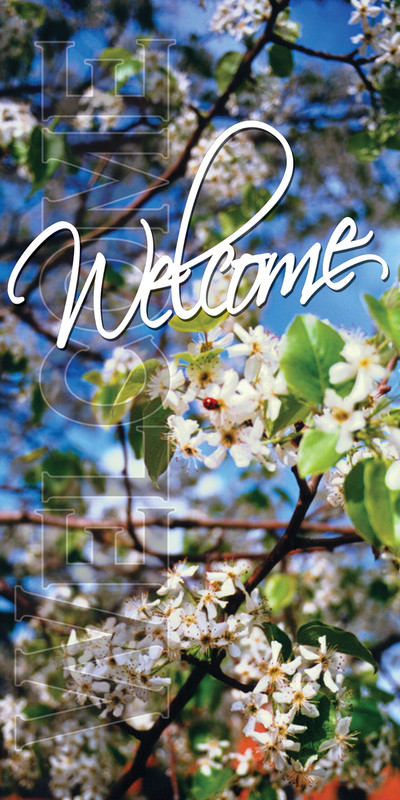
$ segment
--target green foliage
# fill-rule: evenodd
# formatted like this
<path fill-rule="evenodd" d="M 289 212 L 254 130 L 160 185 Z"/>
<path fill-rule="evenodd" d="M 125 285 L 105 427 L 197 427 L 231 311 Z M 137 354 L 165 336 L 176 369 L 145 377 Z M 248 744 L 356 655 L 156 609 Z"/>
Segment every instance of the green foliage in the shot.
<path fill-rule="evenodd" d="M 339 436 L 339 433 L 327 433 L 317 429 L 309 429 L 302 436 L 299 448 L 297 465 L 300 476 L 304 477 L 309 474 L 316 474 L 325 472 L 331 467 L 340 459 L 341 455 L 336 449 Z"/>
<path fill-rule="evenodd" d="M 54 709 L 50 705 L 42 703 L 27 704 L 22 710 L 22 712 L 26 718 L 31 720 L 54 714 Z"/>
<path fill-rule="evenodd" d="M 399 289 L 391 289 L 384 293 L 380 300 L 369 294 L 365 295 L 365 299 L 367 303 L 369 311 L 380 329 L 393 343 L 398 353 L 400 353 L 400 294 Z"/>
<path fill-rule="evenodd" d="M 357 463 L 346 477 L 344 487 L 346 509 L 359 535 L 372 545 L 376 547 L 388 546 L 395 553 L 400 553 L 400 492 L 388 488 L 385 481 L 389 462 L 380 459 L 368 458 Z"/>
<path fill-rule="evenodd" d="M 217 82 L 217 86 L 220 93 L 222 93 L 227 88 L 236 72 L 243 58 L 243 53 L 235 51 L 229 51 L 220 58 L 215 68 L 215 78 Z"/>
<path fill-rule="evenodd" d="M 129 81 L 129 79 L 137 74 L 142 70 L 143 66 L 142 62 L 138 59 L 133 57 L 131 52 L 125 48 L 119 47 L 108 47 L 101 53 L 100 59 L 105 61 L 109 59 L 110 63 L 109 66 L 110 70 L 115 70 L 116 89 L 118 93 L 122 87 Z M 122 62 L 117 64 L 112 62 L 118 61 Z"/>
<path fill-rule="evenodd" d="M 267 203 L 271 196 L 271 193 L 266 189 L 262 187 L 256 187 L 251 182 L 245 185 L 242 196 L 241 210 L 243 214 L 243 221 L 252 217 Z M 269 212 L 266 217 L 270 220 L 275 216 L 276 210 L 274 209 Z"/>
<path fill-rule="evenodd" d="M 300 751 L 298 755 L 299 760 L 304 764 L 310 756 L 318 754 L 321 743 L 332 736 L 334 732 L 334 714 L 332 717 L 332 705 L 329 699 L 325 695 L 321 694 L 317 696 L 318 702 L 319 717 L 311 718 L 301 714 L 297 714 L 294 721 L 297 724 L 306 726 L 307 730 L 297 736 L 300 743 Z"/>
<path fill-rule="evenodd" d="M 219 325 L 222 321 L 228 317 L 228 312 L 223 312 L 222 314 L 213 317 L 207 314 L 202 308 L 192 319 L 186 320 L 182 320 L 175 314 L 169 321 L 170 327 L 177 331 L 182 333 L 197 332 L 201 332 L 206 333 Z"/>
<path fill-rule="evenodd" d="M 282 645 L 282 656 L 284 660 L 288 660 L 291 656 L 292 652 L 292 644 L 289 637 L 279 626 L 271 622 L 263 624 L 262 628 L 269 642 L 276 641 L 280 642 Z"/>
<path fill-rule="evenodd" d="M 67 165 L 71 171 L 75 171 L 77 167 L 77 163 L 75 157 L 70 148 L 65 134 L 47 130 L 38 125 L 33 130 L 31 136 L 27 154 L 27 165 L 33 177 L 33 183 L 31 191 L 31 195 L 39 189 L 46 185 L 60 165 L 62 163 Z"/>
<path fill-rule="evenodd" d="M 391 114 L 393 113 L 400 112 L 400 78 L 398 70 L 392 66 L 384 75 L 380 87 L 380 93 L 384 107 L 387 113 Z"/>
<path fill-rule="evenodd" d="M 277 800 L 277 793 L 275 789 L 268 782 L 267 778 L 265 776 L 261 781 L 256 790 L 252 790 L 248 796 L 248 800 Z"/>
<path fill-rule="evenodd" d="M 143 451 L 143 428 L 142 426 L 144 409 L 148 404 L 148 400 L 142 395 L 136 398 L 135 398 L 132 404 L 130 415 L 130 422 L 128 430 L 128 439 L 136 458 L 138 459 L 142 457 Z"/>
<path fill-rule="evenodd" d="M 291 603 L 295 594 L 297 585 L 296 579 L 294 576 L 283 573 L 273 573 L 267 578 L 264 591 L 272 611 L 274 613 L 284 609 Z"/>
<path fill-rule="evenodd" d="M 341 336 L 329 325 L 308 314 L 296 317 L 286 333 L 283 353 L 281 360 L 281 367 L 289 387 L 295 396 L 314 406 L 321 404 L 324 396 L 325 390 L 331 386 L 329 379 L 329 370 L 331 366 L 341 360 L 341 352 L 344 346 L 344 342 Z"/>
<path fill-rule="evenodd" d="M 149 359 L 131 370 L 123 386 L 120 390 L 116 397 L 114 405 L 115 407 L 132 399 L 141 393 L 146 386 L 151 376 L 162 366 L 158 360 L 154 359 Z"/>
<path fill-rule="evenodd" d="M 17 373 L 25 373 L 27 369 L 28 365 L 28 360 L 26 356 L 15 356 L 12 351 L 7 349 L 0 354 L 0 371 L 4 373 L 14 374 Z"/>
<path fill-rule="evenodd" d="M 164 409 L 161 404 L 159 398 L 156 398 L 144 408 L 143 417 L 143 432 L 144 436 L 143 443 L 144 460 L 149 476 L 158 489 L 158 479 L 166 470 L 173 455 L 174 449 L 168 437 L 169 429 L 166 420 L 174 412 L 169 408 Z"/>
<path fill-rule="evenodd" d="M 31 398 L 32 420 L 32 424 L 36 425 L 40 424 L 43 415 L 47 407 L 47 404 L 44 397 L 39 383 L 35 383 L 33 389 Z"/>
<path fill-rule="evenodd" d="M 359 640 L 353 633 L 343 630 L 338 627 L 326 624 L 318 620 L 312 620 L 299 628 L 297 635 L 297 640 L 300 644 L 318 647 L 319 643 L 318 641 L 319 637 L 326 636 L 327 645 L 339 652 L 345 654 L 358 658 L 372 665 L 375 671 L 378 667 L 372 654 Z"/>
<path fill-rule="evenodd" d="M 213 768 L 210 775 L 205 775 L 199 771 L 194 776 L 191 789 L 191 797 L 194 800 L 211 800 L 221 793 L 229 784 L 235 776 L 235 773 L 226 767 L 220 770 L 214 769 Z"/>
<path fill-rule="evenodd" d="M 294 62 L 292 52 L 290 49 L 281 45 L 273 44 L 269 51 L 269 63 L 272 70 L 275 75 L 281 78 L 286 78 L 290 76 L 293 70 Z"/>
<path fill-rule="evenodd" d="M 358 699 L 353 704 L 351 730 L 360 734 L 360 730 L 364 737 L 373 734 L 379 734 L 379 733 L 384 721 L 382 715 L 377 707 L 376 702 L 372 701 L 369 699 Z"/>
<path fill-rule="evenodd" d="M 92 405 L 95 416 L 100 424 L 107 428 L 121 420 L 128 410 L 130 405 L 129 401 L 117 404 L 117 398 L 124 384 L 124 378 L 120 376 L 112 382 L 102 386 L 98 389 L 92 399 Z"/>
<path fill-rule="evenodd" d="M 375 160 L 380 154 L 384 146 L 388 147 L 392 149 L 400 149 L 400 138 L 398 137 L 399 123 L 399 117 L 395 113 L 380 120 L 374 131 L 366 130 L 350 134 L 347 145 L 347 149 L 351 153 L 361 162 L 367 162 Z"/>
<path fill-rule="evenodd" d="M 76 511 L 84 510 L 85 506 L 82 499 L 83 492 L 82 479 L 86 479 L 97 492 L 104 491 L 104 482 L 102 477 L 98 475 L 95 465 L 88 459 L 81 459 L 78 453 L 71 450 L 62 450 L 54 449 L 48 452 L 46 448 L 39 448 L 25 455 L 20 461 L 29 465 L 24 477 L 26 486 L 42 488 L 43 499 L 50 509 L 65 508 L 65 497 L 73 497 Z"/>
<path fill-rule="evenodd" d="M 33 21 L 37 25 L 41 25 L 44 21 L 46 14 L 45 8 L 41 5 L 35 2 L 31 2 L 30 0 L 11 0 L 10 5 L 21 19 Z"/>
<path fill-rule="evenodd" d="M 361 131 L 356 133 L 351 134 L 348 140 L 347 146 L 348 152 L 352 153 L 360 162 L 367 162 L 375 160 L 380 155 L 381 149 L 373 132 L 369 131 Z"/>
<path fill-rule="evenodd" d="M 278 416 L 273 422 L 266 416 L 265 420 L 267 432 L 271 438 L 274 434 L 292 425 L 296 422 L 304 420 L 308 415 L 309 411 L 308 407 L 303 401 L 298 399 L 293 393 L 287 393 L 289 394 L 280 396 L 281 404 Z M 265 414 L 267 414 L 268 408 L 268 404 L 266 401 L 265 406 Z"/>

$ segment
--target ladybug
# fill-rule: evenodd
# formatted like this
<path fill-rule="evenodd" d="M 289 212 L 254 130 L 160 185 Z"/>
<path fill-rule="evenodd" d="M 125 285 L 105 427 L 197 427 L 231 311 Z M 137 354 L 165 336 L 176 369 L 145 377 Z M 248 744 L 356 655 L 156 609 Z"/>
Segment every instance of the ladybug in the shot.
<path fill-rule="evenodd" d="M 214 410 L 218 410 L 220 406 L 220 404 L 218 400 L 214 398 L 210 397 L 206 397 L 203 401 L 203 405 L 206 409 L 211 411 Z"/>

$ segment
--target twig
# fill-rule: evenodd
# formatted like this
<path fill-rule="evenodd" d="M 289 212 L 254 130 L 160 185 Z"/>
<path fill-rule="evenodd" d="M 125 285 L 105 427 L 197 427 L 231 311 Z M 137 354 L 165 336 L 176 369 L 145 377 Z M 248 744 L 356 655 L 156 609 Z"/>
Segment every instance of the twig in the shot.
<path fill-rule="evenodd" d="M 359 49 L 355 49 L 347 54 L 335 54 L 308 47 L 285 39 L 275 32 L 272 36 L 272 41 L 276 44 L 301 53 L 321 60 L 345 64 L 353 67 L 370 95 L 372 104 L 375 109 L 377 105 L 375 88 L 369 79 L 362 70 L 362 66 L 374 62 L 377 56 L 362 57 L 356 58 Z"/>
<path fill-rule="evenodd" d="M 204 515 L 199 517 L 191 516 L 177 516 L 168 518 L 156 516 L 152 517 L 132 517 L 133 525 L 137 528 L 148 526 L 190 529 L 195 528 L 219 528 L 233 530 L 262 530 L 272 532 L 286 529 L 289 524 L 289 520 L 265 519 L 252 519 L 224 517 L 209 517 Z M 0 525 L 15 525 L 20 524 L 43 525 L 58 528 L 65 529 L 66 521 L 64 516 L 39 512 L 39 513 L 26 510 L 18 511 L 8 510 L 10 511 L 0 511 Z M 72 530 L 79 530 L 92 527 L 98 535 L 113 527 L 118 527 L 126 529 L 126 520 L 108 519 L 96 520 L 71 514 L 68 518 L 68 528 Z M 338 534 L 344 536 L 356 534 L 353 526 L 324 522 L 317 522 L 305 519 L 300 526 L 300 530 L 308 532 Z M 202 555 L 196 554 L 196 559 Z M 153 555 L 160 555 L 155 551 Z"/>
<path fill-rule="evenodd" d="M 128 454 L 125 429 L 121 422 L 119 422 L 117 428 L 118 437 L 121 445 L 123 456 L 123 468 L 122 473 L 124 480 L 126 499 L 126 524 L 125 526 L 132 541 L 136 549 L 143 552 L 143 542 L 141 542 L 137 536 L 132 515 L 132 490 L 129 477 Z"/>

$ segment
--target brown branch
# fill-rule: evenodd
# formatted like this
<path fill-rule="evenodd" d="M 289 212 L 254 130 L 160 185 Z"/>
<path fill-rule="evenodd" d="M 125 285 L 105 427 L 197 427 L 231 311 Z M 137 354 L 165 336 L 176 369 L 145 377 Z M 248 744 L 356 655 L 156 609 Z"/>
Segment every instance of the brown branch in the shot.
<path fill-rule="evenodd" d="M 209 671 L 209 663 L 200 661 L 193 669 L 184 684 L 170 704 L 167 716 L 160 716 L 139 746 L 133 763 L 129 770 L 117 781 L 107 796 L 106 800 L 118 800 L 136 780 L 142 777 L 148 758 L 163 732 L 173 720 L 177 718 L 187 703 L 193 696 L 202 680 Z M 315 497 L 321 476 L 314 476 L 308 483 L 299 479 L 295 467 L 294 471 L 299 485 L 299 498 L 283 537 L 277 542 L 272 551 L 265 556 L 260 564 L 254 571 L 246 583 L 246 588 L 249 592 L 256 587 L 269 573 L 273 568 L 291 549 L 294 545 L 296 537 L 310 505 Z M 228 603 L 225 610 L 226 614 L 234 613 L 240 606 L 243 600 L 243 592 L 238 590 Z M 218 672 L 220 662 L 224 656 L 223 650 L 213 665 Z"/>
<path fill-rule="evenodd" d="M 278 34 L 274 33 L 271 36 L 271 41 L 284 47 L 318 59 L 352 65 L 355 63 L 361 65 L 373 63 L 377 56 L 373 56 L 355 59 L 358 52 L 358 48 L 353 49 L 352 51 L 346 54 L 335 54 L 311 48 L 285 39 Z"/>
<path fill-rule="evenodd" d="M 293 466 L 292 470 L 295 476 L 299 486 L 299 498 L 291 518 L 287 526 L 284 534 L 274 547 L 263 559 L 261 563 L 253 572 L 246 582 L 245 587 L 248 592 L 251 592 L 271 571 L 278 562 L 296 546 L 296 540 L 298 533 L 301 528 L 308 510 L 315 497 L 322 475 L 313 476 L 308 483 L 303 479 L 298 476 L 297 468 Z M 238 595 L 229 602 L 226 609 L 227 613 L 231 613 L 239 607 L 243 599 L 241 591 Z"/>
<path fill-rule="evenodd" d="M 132 520 L 135 528 L 140 528 L 144 526 L 178 528 L 188 529 L 197 528 L 219 528 L 231 530 L 254 530 L 258 529 L 271 532 L 285 530 L 289 524 L 289 520 L 265 519 L 253 519 L 222 517 L 212 517 L 200 516 L 180 516 L 168 518 L 157 516 L 145 518 L 132 516 Z M 0 511 L 0 525 L 14 525 L 21 524 L 42 525 L 58 528 L 65 529 L 66 523 L 65 517 L 56 514 L 40 513 L 25 510 L 19 511 Z M 77 530 L 93 528 L 99 534 L 113 527 L 127 528 L 126 520 L 112 519 L 106 519 L 98 520 L 72 515 L 68 519 L 68 529 Z M 354 526 L 323 522 L 317 522 L 305 519 L 300 523 L 300 530 L 309 532 L 337 534 L 344 536 L 350 536 L 355 534 Z M 155 551 L 153 555 L 159 555 Z M 225 554 L 219 554 L 221 558 Z M 201 557 L 196 554 L 196 558 Z"/>
<path fill-rule="evenodd" d="M 395 368 L 399 360 L 399 356 L 396 352 L 392 357 L 388 363 L 387 368 L 387 375 L 381 379 L 377 389 L 376 396 L 378 398 L 388 393 L 391 387 L 389 387 L 388 383 L 391 374 Z"/>
<path fill-rule="evenodd" d="M 245 684 L 234 678 L 225 674 L 222 670 L 218 662 L 206 661 L 202 661 L 188 653 L 182 653 L 181 659 L 186 662 L 195 666 L 201 665 L 206 667 L 208 674 L 231 688 L 247 693 L 252 692 L 257 682 L 258 681 L 252 681 L 246 684 Z"/>
<path fill-rule="evenodd" d="M 121 776 L 111 789 L 107 796 L 106 800 L 119 800 L 134 782 L 143 776 L 146 766 L 147 761 L 162 734 L 172 721 L 178 718 L 187 703 L 193 696 L 202 680 L 207 673 L 206 665 L 200 662 L 191 672 L 183 685 L 169 705 L 167 716 L 160 716 L 150 730 L 146 732 L 137 750 L 135 758 L 129 770 Z"/>
<path fill-rule="evenodd" d="M 363 66 L 374 62 L 377 56 L 362 57 L 356 58 L 358 52 L 357 48 L 346 54 L 335 54 L 311 48 L 285 39 L 278 34 L 273 33 L 272 40 L 274 43 L 284 47 L 321 60 L 345 64 L 354 68 L 363 84 L 370 95 L 373 107 L 375 108 L 377 104 L 375 94 L 375 88 L 372 83 L 362 69 Z"/>
<path fill-rule="evenodd" d="M 133 201 L 127 208 L 113 216 L 106 225 L 101 225 L 84 235 L 81 239 L 82 247 L 110 232 L 111 229 L 121 228 L 136 215 L 139 210 L 161 190 L 167 187 L 185 175 L 192 151 L 198 143 L 202 134 L 216 116 L 222 113 L 230 96 L 241 84 L 248 77 L 252 63 L 268 42 L 272 41 L 272 31 L 278 14 L 289 4 L 289 0 L 282 0 L 273 10 L 263 33 L 251 48 L 245 54 L 236 72 L 225 90 L 218 97 L 207 113 L 197 113 L 197 126 L 190 136 L 179 158 L 168 168 Z M 67 244 L 60 252 L 56 251 L 46 262 L 46 268 L 54 268 L 73 248 L 73 244 Z M 24 293 L 26 299 L 33 291 L 40 283 L 40 270 L 26 288 Z"/>
<path fill-rule="evenodd" d="M 34 331 L 48 340 L 51 344 L 56 345 L 57 341 L 57 335 L 37 318 L 26 304 L 18 305 L 11 304 L 10 308 L 11 312 Z M 80 354 L 81 358 L 86 359 L 102 361 L 104 360 L 102 353 L 90 348 L 86 345 L 79 344 L 69 339 L 66 347 L 70 351 L 76 354 Z M 4 313 L 6 309 L 1 309 L 0 313 Z"/>

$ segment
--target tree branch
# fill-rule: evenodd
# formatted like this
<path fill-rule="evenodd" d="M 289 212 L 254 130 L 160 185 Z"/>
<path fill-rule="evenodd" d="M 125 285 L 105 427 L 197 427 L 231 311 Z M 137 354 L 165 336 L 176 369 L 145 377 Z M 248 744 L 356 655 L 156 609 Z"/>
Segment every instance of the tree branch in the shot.
<path fill-rule="evenodd" d="M 107 796 L 106 800 L 116 800 L 122 796 L 132 783 L 142 776 L 148 759 L 153 749 L 163 732 L 168 726 L 181 712 L 186 704 L 193 696 L 202 680 L 209 671 L 209 663 L 199 661 L 170 705 L 168 711 L 168 716 L 160 716 L 138 748 L 134 761 L 131 767 L 117 782 Z M 246 588 L 249 592 L 258 585 L 281 559 L 288 553 L 293 545 L 301 524 L 316 494 L 319 482 L 322 476 L 313 476 L 305 488 L 301 479 L 297 478 L 301 483 L 299 490 L 299 498 L 291 519 L 282 538 L 278 541 L 272 551 L 263 558 L 262 562 L 254 571 L 246 583 Z M 235 613 L 243 601 L 243 592 L 238 590 L 228 603 L 225 609 L 225 614 Z M 215 668 L 226 678 L 219 666 L 219 662 L 224 656 L 224 650 L 219 657 L 219 661 L 215 662 Z"/>
<path fill-rule="evenodd" d="M 287 7 L 289 0 L 281 0 L 273 9 L 270 17 L 263 33 L 251 48 L 245 54 L 236 72 L 225 90 L 219 96 L 206 114 L 198 113 L 196 127 L 190 136 L 181 154 L 175 163 L 165 170 L 163 174 L 145 189 L 127 208 L 113 216 L 106 225 L 102 225 L 93 229 L 81 238 L 81 244 L 82 248 L 94 240 L 98 239 L 110 232 L 110 229 L 121 228 L 150 200 L 161 190 L 167 187 L 185 175 L 192 151 L 198 143 L 202 134 L 214 118 L 224 111 L 227 100 L 249 74 L 252 63 L 268 42 L 272 42 L 273 29 L 277 15 Z M 46 261 L 46 268 L 50 270 L 56 266 L 73 248 L 73 244 L 68 244 L 62 250 L 61 254 L 57 251 Z M 40 278 L 40 269 L 37 274 L 26 288 L 24 294 L 26 298 L 37 288 Z"/>
<path fill-rule="evenodd" d="M 178 516 L 167 519 L 161 516 L 147 517 L 145 521 L 143 517 L 132 517 L 132 521 L 135 528 L 147 526 L 190 529 L 195 528 L 219 528 L 231 530 L 261 530 L 273 532 L 287 529 L 289 520 L 265 519 L 251 519 L 224 517 L 212 517 L 200 515 L 198 516 Z M 20 524 L 41 525 L 57 528 L 65 529 L 66 523 L 65 516 L 25 510 L 19 511 L 10 510 L 8 511 L 0 511 L 0 525 L 16 525 Z M 99 534 L 103 533 L 113 527 L 127 528 L 126 520 L 114 519 L 107 519 L 97 520 L 85 517 L 81 517 L 71 514 L 68 518 L 68 529 L 77 530 L 93 528 Z M 337 534 L 344 536 L 350 536 L 355 534 L 354 526 L 325 522 L 317 522 L 305 519 L 300 524 L 300 530 L 309 532 Z M 201 554 L 195 554 L 195 558 L 201 558 Z M 159 555 L 154 551 L 153 555 Z"/>

